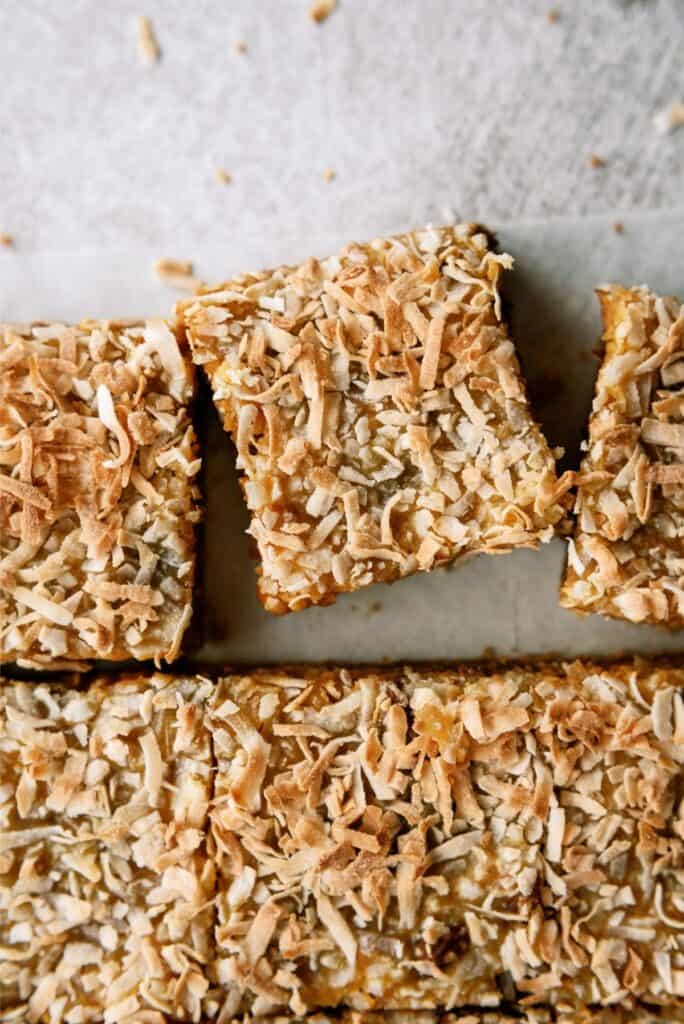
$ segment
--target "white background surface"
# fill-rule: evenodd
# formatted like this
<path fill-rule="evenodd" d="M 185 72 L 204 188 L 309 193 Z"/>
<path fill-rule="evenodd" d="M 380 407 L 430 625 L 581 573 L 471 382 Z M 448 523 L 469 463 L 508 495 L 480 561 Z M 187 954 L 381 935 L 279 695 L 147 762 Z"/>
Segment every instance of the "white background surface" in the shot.
<path fill-rule="evenodd" d="M 338 10 L 320 26 L 309 20 L 307 0 L 0 0 L 0 230 L 15 236 L 17 249 L 85 246 L 150 247 L 159 255 L 201 259 L 205 244 L 259 235 L 304 238 L 310 233 L 367 236 L 396 223 L 442 222 L 452 211 L 464 219 L 510 219 L 672 206 L 682 201 L 684 129 L 664 138 L 653 129 L 652 114 L 674 100 L 684 100 L 684 2 L 680 0 L 340 0 Z M 164 53 L 159 64 L 144 65 L 136 49 L 136 17 L 149 15 Z M 212 174 L 219 164 L 234 174 L 232 186 L 217 185 Z M 594 171 L 586 162 L 592 152 L 605 158 L 607 167 Z M 238 57 L 231 47 L 242 38 L 249 53 Z M 330 185 L 322 177 L 328 166 L 338 173 Z M 552 6 L 561 14 L 556 25 L 546 19 Z M 2 266 L 12 254 L 0 251 L 0 288 Z"/>

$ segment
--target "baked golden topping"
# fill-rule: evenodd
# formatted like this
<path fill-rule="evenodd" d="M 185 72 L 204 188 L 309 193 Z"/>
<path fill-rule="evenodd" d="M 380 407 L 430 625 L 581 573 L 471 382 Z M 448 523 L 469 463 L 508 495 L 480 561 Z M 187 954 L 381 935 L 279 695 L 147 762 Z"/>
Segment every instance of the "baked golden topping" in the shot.
<path fill-rule="evenodd" d="M 574 538 L 569 544 L 567 571 L 561 591 L 561 604 L 576 611 L 600 613 L 637 622 L 650 622 L 678 628 L 684 625 L 684 486 L 684 393 L 680 389 L 684 379 L 684 307 L 675 299 L 658 297 L 645 288 L 627 289 L 613 285 L 599 291 L 604 321 L 605 356 L 598 376 L 586 452 L 578 479 L 577 522 Z"/>
<path fill-rule="evenodd" d="M 481 674 L 476 669 L 436 673 L 407 670 L 368 674 L 313 670 L 297 676 L 272 671 L 222 680 L 212 700 L 211 726 L 218 769 L 210 828 L 218 872 L 216 982 L 224 991 L 221 1014 L 290 1012 L 298 1016 L 322 1006 L 345 1005 L 356 1009 L 496 1006 L 503 1000 L 573 1012 L 586 1005 L 635 1007 L 638 1001 L 669 1006 L 681 1002 L 684 971 L 684 822 L 680 798 L 684 745 L 684 670 L 625 664 L 603 668 L 575 663 Z"/>
<path fill-rule="evenodd" d="M 511 265 L 510 257 L 492 252 L 486 233 L 472 224 L 452 228 L 430 229 L 347 247 L 336 257 L 244 276 L 177 304 L 197 363 L 207 370 L 224 424 L 234 437 L 260 559 L 259 593 L 266 609 L 278 613 L 333 601 L 337 593 L 431 569 L 473 552 L 500 552 L 549 540 L 564 513 L 564 497 L 572 475 L 556 478 L 554 457 L 529 412 L 515 352 L 502 319 L 498 287 L 502 269 Z"/>
<path fill-rule="evenodd" d="M 192 367 L 184 357 L 175 327 L 162 320 L 144 322 L 84 321 L 75 327 L 62 324 L 0 325 L 0 661 L 14 660 L 23 666 L 56 668 L 91 658 L 175 658 L 191 615 L 194 572 L 194 524 L 198 519 L 196 477 L 200 464 L 188 409 L 193 393 Z"/>
<path fill-rule="evenodd" d="M 0 687 L 0 1017 L 43 1024 L 164 1024 L 168 1020 L 301 1019 L 327 1024 L 327 1014 L 355 1010 L 372 1018 L 343 1013 L 344 1024 L 383 1024 L 375 1010 L 432 1011 L 412 1024 L 453 1024 L 441 1011 L 471 1006 L 485 1011 L 515 1005 L 530 1024 L 653 1024 L 659 1013 L 670 1023 L 684 1020 L 684 806 L 680 797 L 684 751 L 684 669 L 638 662 L 600 666 L 580 662 L 486 669 L 354 671 L 313 668 L 298 673 L 273 670 L 223 678 L 217 686 L 198 676 L 102 679 L 86 690 L 13 682 Z"/>
<path fill-rule="evenodd" d="M 162 1024 L 169 1019 L 200 1022 L 212 949 L 213 867 L 205 852 L 206 818 L 211 788 L 210 742 L 202 706 L 212 685 L 201 679 L 155 676 L 105 679 L 83 692 L 46 684 L 6 683 L 0 688 L 0 1017 L 5 1020 L 78 1024 Z"/>

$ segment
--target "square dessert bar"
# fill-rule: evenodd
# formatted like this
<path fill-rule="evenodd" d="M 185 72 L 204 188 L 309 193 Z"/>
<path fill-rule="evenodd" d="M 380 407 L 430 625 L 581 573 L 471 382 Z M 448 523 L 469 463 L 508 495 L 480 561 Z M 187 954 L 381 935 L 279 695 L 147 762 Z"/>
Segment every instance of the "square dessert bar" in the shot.
<path fill-rule="evenodd" d="M 399 670 L 376 673 L 313 670 L 297 675 L 274 671 L 223 679 L 213 698 L 210 718 L 217 769 L 211 827 L 218 884 L 215 983 L 222 996 L 221 1016 L 305 1012 L 339 1005 L 358 1010 L 487 1007 L 515 1001 L 572 1015 L 584 1006 L 681 1005 L 684 992 L 684 809 L 680 798 L 684 752 L 684 670 L 627 663 L 606 668 L 577 663 L 485 672 L 475 669 L 437 673 Z"/>
<path fill-rule="evenodd" d="M 556 478 L 554 457 L 530 413 L 515 351 L 502 318 L 498 287 L 502 269 L 511 265 L 510 256 L 494 254 L 484 231 L 472 224 L 424 231 L 347 246 L 338 256 L 237 278 L 177 305 L 196 361 L 208 374 L 219 413 L 236 443 L 246 499 L 252 515 L 250 531 L 259 546 L 259 597 L 269 611 L 280 613 L 335 601 L 336 594 L 433 568 L 475 552 L 499 553 L 549 540 L 564 514 L 563 496 L 572 478 Z"/>
<path fill-rule="evenodd" d="M 684 624 L 684 393 L 684 307 L 675 299 L 658 297 L 645 287 L 628 289 L 614 285 L 599 290 L 604 323 L 605 356 L 598 377 L 589 428 L 589 440 L 578 480 L 577 519 L 574 539 L 570 542 L 566 575 L 561 590 L 561 604 L 578 612 L 595 612 L 636 622 L 648 622 L 681 628 Z"/>
<path fill-rule="evenodd" d="M 4 683 L 0 688 L 0 1016 L 4 1020 L 82 1024 L 161 1024 L 168 1020 L 199 1021 L 212 942 L 213 867 L 205 852 L 206 820 L 211 788 L 211 754 L 202 703 L 211 683 L 187 678 L 157 676 L 103 681 L 82 692 L 48 684 Z"/>
<path fill-rule="evenodd" d="M 194 388 L 192 365 L 182 352 L 177 327 L 158 319 L 146 322 L 84 321 L 74 327 L 62 324 L 0 325 L 0 660 L 36 668 L 75 665 L 85 659 L 174 659 L 191 616 L 194 572 L 194 524 L 198 519 L 196 477 L 200 464 L 188 408 Z"/>

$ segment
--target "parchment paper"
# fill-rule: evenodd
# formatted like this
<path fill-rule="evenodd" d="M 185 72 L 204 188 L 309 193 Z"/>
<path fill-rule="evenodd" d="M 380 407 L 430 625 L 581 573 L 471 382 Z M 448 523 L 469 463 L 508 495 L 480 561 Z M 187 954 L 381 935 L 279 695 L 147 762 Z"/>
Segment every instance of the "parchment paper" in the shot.
<path fill-rule="evenodd" d="M 414 576 L 391 586 L 379 585 L 339 598 L 336 605 L 275 618 L 258 605 L 245 509 L 234 470 L 234 452 L 211 408 L 204 408 L 206 515 L 199 622 L 205 641 L 189 660 L 205 663 L 262 663 L 284 661 L 362 662 L 469 659 L 490 655 L 510 657 L 535 654 L 604 655 L 684 651 L 684 634 L 577 615 L 558 607 L 557 589 L 564 558 L 564 543 L 558 540 L 536 552 L 521 551 L 505 556 L 479 556 L 453 568 Z M 593 356 L 601 331 L 594 289 L 599 282 L 647 283 L 656 290 L 684 296 L 684 211 L 635 216 L 611 216 L 578 221 L 532 222 L 490 226 L 517 262 L 507 288 L 514 337 L 523 363 L 534 408 L 552 444 L 566 447 L 565 466 L 576 466 L 586 425 L 598 360 Z M 158 257 L 195 258 L 200 277 L 218 281 L 235 272 L 332 252 L 350 238 L 362 239 L 412 226 L 375 221 L 342 237 L 269 238 L 267 224 L 262 239 L 234 239 L 190 252 L 179 243 L 177 252 L 91 250 L 0 252 L 0 317 L 5 320 L 156 315 L 168 313 L 177 293 L 157 281 L 151 267 Z M 625 226 L 622 234 L 613 230 L 616 220 Z"/>

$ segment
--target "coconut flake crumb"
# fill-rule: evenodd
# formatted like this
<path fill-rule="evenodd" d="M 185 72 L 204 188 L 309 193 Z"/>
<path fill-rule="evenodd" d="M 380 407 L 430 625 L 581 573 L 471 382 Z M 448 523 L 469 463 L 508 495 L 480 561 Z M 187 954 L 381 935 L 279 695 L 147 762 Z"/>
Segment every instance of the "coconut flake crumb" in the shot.
<path fill-rule="evenodd" d="M 239 55 L 243 55 L 247 54 L 248 50 L 248 45 L 245 40 L 240 39 L 233 42 L 233 50 L 235 54 Z"/>
<path fill-rule="evenodd" d="M 161 50 L 157 38 L 150 20 L 147 16 L 141 15 L 138 19 L 138 48 L 140 56 L 145 62 L 150 63 L 158 62 L 161 56 Z"/>
<path fill-rule="evenodd" d="M 335 180 L 336 176 L 336 172 L 331 168 L 327 168 L 323 174 L 324 180 L 329 183 Z"/>
<path fill-rule="evenodd" d="M 5 247 L 14 247 L 14 239 L 12 235 L 5 233 L 0 233 L 0 246 Z"/>
<path fill-rule="evenodd" d="M 333 12 L 337 6 L 337 0 L 316 0 L 309 9 L 309 15 L 311 19 L 318 23 L 325 21 Z"/>
<path fill-rule="evenodd" d="M 194 262 L 161 257 L 154 265 L 155 273 L 166 283 L 177 288 L 193 292 L 200 286 L 201 282 L 194 274 Z"/>
<path fill-rule="evenodd" d="M 662 134 L 667 134 L 684 125 L 684 102 L 674 102 L 668 107 L 660 111 L 654 116 L 653 120 L 656 130 Z"/>
<path fill-rule="evenodd" d="M 606 167 L 607 161 L 603 158 L 595 154 L 591 154 L 588 159 L 588 163 L 590 168 L 595 169 L 601 169 Z"/>
<path fill-rule="evenodd" d="M 227 185 L 232 183 L 232 176 L 224 167 L 217 167 L 215 170 L 214 175 L 216 182 L 221 185 Z"/>

